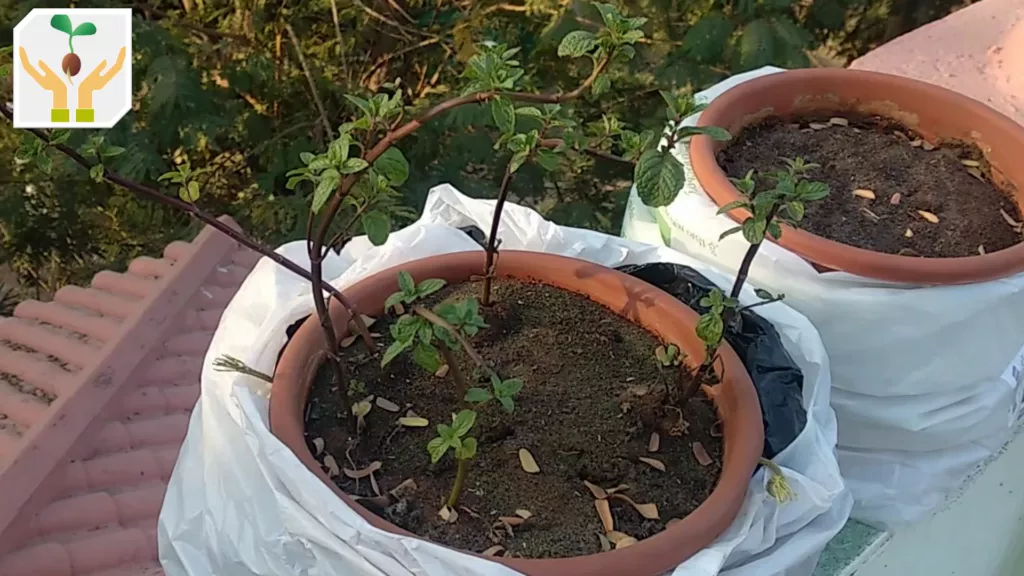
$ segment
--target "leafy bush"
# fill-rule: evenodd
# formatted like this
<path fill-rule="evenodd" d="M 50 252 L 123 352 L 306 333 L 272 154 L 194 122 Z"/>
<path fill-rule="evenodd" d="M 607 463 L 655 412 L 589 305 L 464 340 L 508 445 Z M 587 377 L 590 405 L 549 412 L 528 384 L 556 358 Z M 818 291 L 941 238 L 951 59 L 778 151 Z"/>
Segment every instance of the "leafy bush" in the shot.
<path fill-rule="evenodd" d="M 349 0 L 230 2 L 223 0 L 157 0 L 135 4 L 133 76 L 137 106 L 117 127 L 103 132 L 105 142 L 126 152 L 104 159 L 106 165 L 129 178 L 149 184 L 183 166 L 216 168 L 193 176 L 203 191 L 201 202 L 208 211 L 231 213 L 250 233 L 271 244 L 302 238 L 314 189 L 287 190 L 290 171 L 303 168 L 302 155 L 323 149 L 331 131 L 360 107 L 362 101 L 344 96 L 400 88 L 419 110 L 444 98 L 482 39 L 522 47 L 525 88 L 573 84 L 581 70 L 559 58 L 556 50 L 566 35 L 592 30 L 601 17 L 589 2 L 578 0 L 475 1 Z M 797 3 L 779 0 L 637 0 L 626 3 L 632 12 L 650 17 L 633 61 L 607 76 L 602 103 L 583 102 L 576 113 L 596 135 L 627 125 L 634 134 L 660 129 L 665 117 L 657 88 L 707 85 L 735 72 L 770 64 L 794 67 L 830 60 L 841 64 L 889 37 L 947 12 L 954 3 L 904 0 L 819 0 Z M 170 240 L 190 237 L 198 227 L 184 215 L 136 198 L 123 189 L 94 181 L 56 157 L 49 169 L 14 158 L 26 142 L 6 122 L 0 132 L 0 161 L 13 168 L 0 185 L 0 262 L 7 262 L 25 287 L 48 293 L 69 282 L 85 282 L 98 268 L 122 268 L 134 256 L 157 253 Z M 492 135 L 467 127 L 494 124 L 489 108 L 465 107 L 410 137 L 405 147 L 410 173 L 396 189 L 406 220 L 418 211 L 430 186 L 447 181 L 473 196 L 495 196 L 511 149 L 492 150 Z M 522 167 L 510 189 L 512 198 L 561 223 L 614 232 L 625 199 L 632 168 L 615 162 L 583 157 L 549 172 L 533 162 Z M 27 0 L 0 5 L 4 52 L 0 53 L 0 66 L 9 68 L 11 28 L 32 8 L 62 5 L 48 0 Z M 68 144 L 78 149 L 100 131 L 72 130 Z M 123 2 L 96 0 L 75 3 L 80 7 L 122 7 Z M 0 88 L 9 95 L 9 77 Z"/>

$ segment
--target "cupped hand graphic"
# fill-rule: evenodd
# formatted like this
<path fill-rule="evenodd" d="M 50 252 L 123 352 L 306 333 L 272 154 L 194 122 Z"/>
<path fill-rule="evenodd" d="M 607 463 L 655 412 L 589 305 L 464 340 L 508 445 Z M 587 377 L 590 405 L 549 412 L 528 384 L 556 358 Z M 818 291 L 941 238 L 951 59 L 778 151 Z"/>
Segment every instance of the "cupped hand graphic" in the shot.
<path fill-rule="evenodd" d="M 117 59 L 112 67 L 105 71 L 107 65 L 107 61 L 103 59 L 96 67 L 80 84 L 78 88 L 78 109 L 93 109 L 93 96 L 94 92 L 102 90 L 110 81 L 115 76 L 120 72 L 123 67 L 126 55 L 126 48 L 122 47 L 118 53 Z"/>
<path fill-rule="evenodd" d="M 52 109 L 68 109 L 67 94 L 67 86 L 61 78 L 41 60 L 38 61 L 39 69 L 35 69 L 29 60 L 28 54 L 24 47 L 20 47 L 19 53 L 22 66 L 28 74 L 40 87 L 52 93 L 53 97 Z"/>

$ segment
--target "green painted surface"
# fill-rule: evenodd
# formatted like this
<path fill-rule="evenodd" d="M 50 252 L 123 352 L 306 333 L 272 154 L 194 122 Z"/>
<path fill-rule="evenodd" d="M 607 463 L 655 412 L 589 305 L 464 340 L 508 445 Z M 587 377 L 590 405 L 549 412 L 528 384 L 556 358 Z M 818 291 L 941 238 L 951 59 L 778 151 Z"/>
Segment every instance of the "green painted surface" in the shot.
<path fill-rule="evenodd" d="M 812 576 L 836 576 L 840 574 L 857 559 L 860 555 L 880 538 L 884 536 L 884 532 L 854 520 L 850 520 L 829 543 L 822 553 L 817 566 Z"/>

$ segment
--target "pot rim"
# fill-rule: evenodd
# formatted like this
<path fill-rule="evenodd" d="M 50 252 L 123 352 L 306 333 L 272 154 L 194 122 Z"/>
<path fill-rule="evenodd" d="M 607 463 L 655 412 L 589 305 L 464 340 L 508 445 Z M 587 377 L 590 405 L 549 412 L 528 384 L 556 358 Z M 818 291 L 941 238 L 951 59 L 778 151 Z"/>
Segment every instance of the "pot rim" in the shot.
<path fill-rule="evenodd" d="M 726 375 L 716 396 L 716 405 L 723 423 L 725 442 L 722 470 L 714 490 L 694 512 L 657 534 L 627 548 L 578 557 L 548 559 L 496 558 L 461 549 L 456 551 L 499 563 L 529 576 L 615 576 L 626 573 L 638 576 L 656 576 L 673 569 L 726 531 L 738 514 L 764 446 L 763 424 L 757 392 L 737 353 L 725 342 L 720 350 Z M 692 357 L 702 357 L 703 345 L 693 332 L 699 315 L 670 295 L 638 279 L 597 264 L 546 253 L 504 250 L 498 260 L 497 276 L 533 280 L 583 294 L 611 309 L 612 300 L 623 304 L 620 315 L 675 343 Z M 404 530 L 373 514 L 334 485 L 310 453 L 305 441 L 304 409 L 316 370 L 322 362 L 324 340 L 318 322 L 303 322 L 283 351 L 273 378 L 269 414 L 271 432 L 298 457 L 301 462 L 358 514 L 376 528 L 445 546 Z M 367 277 L 345 290 L 351 300 L 366 311 L 381 312 L 385 297 L 397 290 L 397 271 L 406 270 L 418 281 L 428 277 L 441 277 L 452 283 L 468 281 L 484 265 L 484 251 L 445 254 L 408 262 Z M 332 301 L 331 313 L 338 335 L 345 335 L 349 315 Z"/>
<path fill-rule="evenodd" d="M 944 114 L 932 114 L 933 126 L 945 127 L 953 122 L 952 118 L 964 118 L 977 128 L 966 139 L 973 140 L 983 151 L 996 172 L 1001 170 L 1016 189 L 1015 200 L 1020 207 L 1024 186 L 1024 164 L 1018 162 L 995 162 L 989 152 L 1012 154 L 1012 149 L 1024 150 L 1024 128 L 1006 116 L 978 101 L 945 88 L 909 78 L 869 71 L 844 69 L 800 69 L 768 74 L 734 86 L 713 100 L 701 115 L 697 125 L 725 127 L 735 134 L 736 129 L 773 114 L 771 106 L 762 108 L 756 113 L 743 113 L 758 107 L 754 104 L 772 92 L 795 103 L 806 103 L 811 97 L 821 111 L 846 111 L 865 102 L 861 95 L 866 91 L 890 95 L 896 100 L 927 103 L 929 109 L 940 109 Z M 1024 271 L 1024 243 L 983 255 L 963 257 L 926 258 L 888 254 L 851 246 L 782 223 L 784 233 L 779 240 L 769 240 L 820 266 L 878 280 L 923 285 L 940 285 L 974 283 L 1004 278 Z M 703 189 L 719 207 L 742 198 L 714 157 L 725 145 L 706 136 L 695 136 L 689 142 L 689 152 L 693 171 Z M 751 214 L 747 210 L 736 209 L 726 215 L 739 224 Z M 888 99 L 875 98 L 867 104 L 884 104 L 891 108 L 894 103 Z M 917 118 L 913 106 L 907 106 L 907 117 Z M 907 126 L 918 131 L 930 127 Z M 999 142 L 997 150 L 986 143 Z M 875 106 L 874 113 L 880 115 L 879 106 Z"/>

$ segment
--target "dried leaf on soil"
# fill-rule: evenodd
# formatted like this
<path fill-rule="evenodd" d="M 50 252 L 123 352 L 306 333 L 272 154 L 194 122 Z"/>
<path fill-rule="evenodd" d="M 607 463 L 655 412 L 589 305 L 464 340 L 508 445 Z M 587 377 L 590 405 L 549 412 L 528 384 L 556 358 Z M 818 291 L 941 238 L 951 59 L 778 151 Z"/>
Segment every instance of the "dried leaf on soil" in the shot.
<path fill-rule="evenodd" d="M 467 506 L 462 505 L 464 506 L 460 506 L 460 510 L 470 515 L 470 517 L 475 518 L 480 518 L 479 514 Z"/>
<path fill-rule="evenodd" d="M 606 492 L 610 495 L 627 490 L 631 487 L 627 484 L 621 484 L 606 490 Z"/>
<path fill-rule="evenodd" d="M 329 477 L 333 478 L 334 477 L 340 475 L 340 469 L 334 457 L 329 454 L 325 454 L 323 461 L 324 465 L 328 470 Z"/>
<path fill-rule="evenodd" d="M 517 516 L 521 517 L 525 520 L 527 520 L 533 516 L 532 512 L 528 510 L 524 509 L 517 509 L 515 512 Z"/>
<path fill-rule="evenodd" d="M 901 194 L 897 192 L 892 195 L 889 201 L 891 205 L 897 205 L 900 203 L 901 199 Z"/>
<path fill-rule="evenodd" d="M 448 374 L 450 369 L 447 364 L 443 364 L 435 373 L 435 376 L 439 378 L 444 378 Z"/>
<path fill-rule="evenodd" d="M 324 450 L 325 442 L 323 439 L 318 437 L 313 440 L 312 442 L 314 446 L 315 450 L 315 456 L 319 456 Z"/>
<path fill-rule="evenodd" d="M 347 468 L 343 469 L 344 474 L 351 479 L 360 479 L 371 475 L 375 472 L 380 469 L 382 465 L 382 461 L 375 461 L 366 467 L 360 470 L 354 470 Z"/>
<path fill-rule="evenodd" d="M 978 251 L 979 255 L 985 255 L 986 253 L 985 249 L 983 245 L 979 245 L 978 247 Z"/>
<path fill-rule="evenodd" d="M 378 496 L 382 495 L 377 482 L 374 474 L 372 472 L 369 477 L 370 477 L 371 487 L 374 493 Z"/>
<path fill-rule="evenodd" d="M 399 418 L 398 422 L 403 426 L 410 427 L 425 427 L 429 425 L 429 421 L 425 418 L 419 417 L 407 417 Z"/>
<path fill-rule="evenodd" d="M 881 218 L 879 216 L 869 209 L 865 207 L 861 207 L 860 211 L 874 222 L 878 222 Z"/>
<path fill-rule="evenodd" d="M 622 494 L 613 494 L 609 497 L 624 501 L 630 504 L 646 519 L 656 520 L 660 518 L 656 504 L 651 503 L 639 504 L 627 496 Z"/>
<path fill-rule="evenodd" d="M 358 337 L 358 334 L 353 334 L 344 338 L 340 342 L 340 346 L 343 348 L 347 348 L 351 346 L 355 342 Z"/>
<path fill-rule="evenodd" d="M 611 550 L 611 543 L 605 535 L 598 533 L 597 534 L 600 540 L 602 552 L 607 552 Z"/>
<path fill-rule="evenodd" d="M 621 540 L 615 544 L 615 548 L 618 549 L 627 548 L 625 547 L 631 546 L 637 543 L 637 539 L 632 537 L 628 537 Z"/>
<path fill-rule="evenodd" d="M 372 409 L 372 404 L 368 401 L 364 400 L 356 403 L 352 405 L 352 413 L 358 418 L 365 417 Z"/>
<path fill-rule="evenodd" d="M 921 147 L 924 141 L 920 138 L 910 142 L 910 146 L 913 147 L 918 148 L 916 147 Z"/>
<path fill-rule="evenodd" d="M 848 126 L 850 121 L 845 118 L 839 117 L 832 117 L 829 121 L 830 124 L 841 126 Z"/>
<path fill-rule="evenodd" d="M 1000 213 L 1003 218 L 1015 231 L 1020 232 L 1022 227 L 1022 223 L 1018 222 L 1012 217 L 1004 210 L 1000 208 Z"/>
<path fill-rule="evenodd" d="M 702 444 L 699 442 L 694 442 L 692 445 L 692 450 L 698 462 L 702 466 L 709 466 L 713 461 Z"/>
<path fill-rule="evenodd" d="M 396 303 L 393 308 L 395 312 L 396 316 L 401 316 L 405 314 L 405 310 L 403 305 L 400 303 Z"/>
<path fill-rule="evenodd" d="M 817 123 L 811 123 L 810 122 L 809 127 L 814 130 L 820 130 L 825 129 L 829 127 L 829 124 Z"/>
<path fill-rule="evenodd" d="M 924 219 L 929 222 L 934 224 L 939 222 L 938 216 L 933 213 L 927 211 L 919 210 L 916 212 Z"/>
<path fill-rule="evenodd" d="M 656 432 L 652 432 L 649 440 L 648 447 L 648 452 L 657 452 L 660 447 L 660 435 Z"/>
<path fill-rule="evenodd" d="M 981 163 L 975 160 L 968 159 L 964 159 L 960 161 L 964 166 L 969 167 L 979 167 Z"/>
<path fill-rule="evenodd" d="M 502 516 L 497 519 L 505 525 L 515 527 L 520 526 L 525 523 L 526 520 L 522 517 L 516 516 L 508 517 L 510 516 Z"/>
<path fill-rule="evenodd" d="M 531 453 L 526 448 L 521 448 L 518 453 L 522 469 L 528 473 L 535 474 L 540 472 L 540 469 Z"/>
<path fill-rule="evenodd" d="M 922 145 L 922 148 L 927 151 L 935 150 L 936 146 L 935 145 L 929 142 L 925 141 Z"/>
<path fill-rule="evenodd" d="M 591 492 L 595 499 L 605 499 L 608 497 L 608 493 L 602 488 L 588 481 L 584 480 L 584 484 Z"/>
<path fill-rule="evenodd" d="M 381 397 L 376 397 L 376 405 L 380 408 L 387 411 L 392 412 L 397 412 L 401 409 L 397 404 L 385 398 Z"/>
<path fill-rule="evenodd" d="M 439 510 L 438 514 L 440 518 L 444 521 L 448 523 L 455 523 L 458 519 L 459 515 L 457 511 L 446 505 Z"/>
<path fill-rule="evenodd" d="M 913 231 L 909 228 L 907 228 L 904 234 L 905 238 L 909 238 L 913 237 Z"/>
<path fill-rule="evenodd" d="M 618 544 L 618 542 L 624 539 L 631 538 L 629 535 L 622 532 L 613 530 L 606 534 L 607 539 L 613 544 Z"/>
<path fill-rule="evenodd" d="M 872 190 L 866 189 L 857 189 L 853 191 L 853 195 L 862 198 L 872 200 L 876 200 L 876 195 Z"/>
<path fill-rule="evenodd" d="M 967 172 L 980 181 L 985 182 L 984 178 L 981 172 L 978 168 L 971 167 L 967 168 Z"/>
<path fill-rule="evenodd" d="M 388 493 L 397 500 L 407 497 L 419 489 L 413 478 L 407 478 Z"/>
<path fill-rule="evenodd" d="M 496 555 L 505 551 L 504 547 L 500 545 L 495 545 L 485 550 L 482 554 L 487 557 L 491 557 Z"/>
<path fill-rule="evenodd" d="M 614 530 L 614 521 L 611 512 L 610 506 L 607 500 L 601 499 L 595 501 L 595 506 L 601 520 L 603 528 L 606 533 Z"/>
<path fill-rule="evenodd" d="M 640 457 L 639 460 L 644 463 L 662 472 L 666 472 L 666 467 L 664 463 L 656 459 L 644 457 Z"/>

